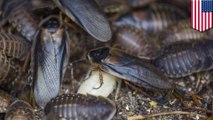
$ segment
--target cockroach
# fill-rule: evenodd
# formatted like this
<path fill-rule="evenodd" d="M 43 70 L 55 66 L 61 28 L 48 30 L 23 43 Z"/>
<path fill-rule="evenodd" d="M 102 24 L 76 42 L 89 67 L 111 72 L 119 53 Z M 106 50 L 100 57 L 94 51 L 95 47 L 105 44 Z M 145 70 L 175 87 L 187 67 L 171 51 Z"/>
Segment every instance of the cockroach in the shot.
<path fill-rule="evenodd" d="M 198 72 L 210 70 L 213 68 L 213 51 L 212 53 L 213 47 L 213 42 L 212 40 L 202 39 L 202 40 L 187 42 L 182 42 L 169 45 L 164 47 L 160 50 L 159 55 L 154 61 L 155 66 L 161 70 L 167 76 L 171 78 L 175 78 L 184 77 Z"/>
<path fill-rule="evenodd" d="M 172 0 L 174 1 L 168 0 L 164 0 L 166 1 L 159 1 L 162 2 L 166 2 L 176 6 L 185 11 L 188 13 L 190 13 L 191 9 L 191 7 L 189 7 L 190 5 L 191 0 L 183 0 L 185 1 L 177 0 Z"/>
<path fill-rule="evenodd" d="M 5 120 L 35 120 L 35 114 L 33 109 L 31 105 L 28 103 L 22 100 L 17 100 L 13 102 L 8 108 L 8 110 L 5 117 Z"/>
<path fill-rule="evenodd" d="M 8 109 L 9 105 L 16 99 L 10 95 L 8 95 L 10 94 L 2 90 L 0 90 L 0 113 L 5 113 Z"/>
<path fill-rule="evenodd" d="M 18 36 L 2 32 L 1 34 L 0 32 L 0 50 L 3 56 L 4 55 L 9 59 L 16 59 L 21 61 L 25 60 L 25 59 L 27 56 L 29 52 L 27 51 L 29 50 L 31 46 L 29 42 L 25 41 L 26 40 Z"/>
<path fill-rule="evenodd" d="M 53 0 L 60 9 L 68 16 L 85 30 L 91 35 L 98 40 L 105 42 L 109 40 L 110 40 L 112 35 L 110 26 L 107 20 L 101 11 L 100 7 L 98 5 L 95 1 L 96 0 Z"/>
<path fill-rule="evenodd" d="M 74 62 L 71 63 L 73 72 L 73 79 L 78 80 L 76 81 L 80 81 L 83 80 L 86 76 L 88 72 L 92 67 L 92 66 L 89 61 L 88 62 L 85 58 L 85 60 L 81 60 Z"/>
<path fill-rule="evenodd" d="M 167 77 L 164 76 L 162 72 L 158 70 L 152 65 L 147 62 L 147 60 L 141 59 L 138 58 L 113 48 L 103 47 L 104 48 L 99 48 L 92 50 L 88 53 L 88 58 L 91 62 L 92 64 L 100 66 L 101 69 L 117 77 L 121 78 L 130 82 L 137 85 L 138 86 L 143 87 L 149 90 L 159 91 L 160 90 L 166 90 L 173 89 L 173 85 L 169 82 Z"/>
<path fill-rule="evenodd" d="M 191 28 L 191 24 L 189 19 L 180 21 L 176 24 L 172 25 L 160 33 L 159 32 L 158 38 L 160 42 L 161 40 L 162 45 L 167 45 L 172 44 L 178 42 L 189 42 L 193 40 L 197 40 L 204 39 L 208 38 L 208 36 L 206 32 L 200 32 Z"/>
<path fill-rule="evenodd" d="M 70 48 L 72 51 L 71 53 L 70 51 L 70 56 L 73 56 L 70 58 L 70 62 L 73 62 L 77 60 L 85 58 L 86 56 L 87 51 L 88 51 L 97 47 L 105 46 L 109 44 L 109 42 L 102 42 L 98 41 L 94 38 L 84 31 L 80 31 L 81 30 L 77 29 L 78 31 L 70 30 L 69 28 L 69 37 L 71 41 L 70 44 Z"/>
<path fill-rule="evenodd" d="M 16 81 L 16 80 L 20 79 L 22 73 L 22 69 L 20 65 L 16 64 L 14 61 L 10 60 L 6 57 L 1 54 L 0 55 L 0 62 L 1 66 L 0 71 L 0 84 L 4 84 L 9 83 L 12 81 Z"/>
<path fill-rule="evenodd" d="M 52 0 L 29 0 L 32 6 L 33 10 L 45 8 L 52 8 L 56 7 L 56 6 Z"/>
<path fill-rule="evenodd" d="M 154 57 L 156 52 L 157 52 L 157 47 L 144 30 L 141 30 L 133 26 L 127 25 L 120 27 L 116 33 L 115 32 L 114 38 L 113 47 L 118 48 L 122 50 L 124 50 L 128 53 L 134 55 L 138 57 L 143 57 L 152 58 Z"/>
<path fill-rule="evenodd" d="M 157 0 L 127 0 L 128 4 L 133 8 L 138 8 L 146 6 L 156 1 Z"/>
<path fill-rule="evenodd" d="M 35 18 L 34 20 L 31 10 L 30 12 L 31 5 L 29 1 L 27 0 L 13 0 L 7 1 L 9 0 L 3 0 L 2 7 L 1 5 L 1 10 L 6 21 L 7 19 L 12 25 L 14 27 L 24 36 L 27 40 L 32 41 L 33 38 L 38 28 L 38 23 Z"/>
<path fill-rule="evenodd" d="M 117 19 L 116 21 L 112 23 L 113 29 L 115 29 L 121 26 L 126 25 L 131 25 L 136 27 L 140 29 L 143 29 L 149 33 L 147 34 L 152 34 L 157 33 L 168 27 L 170 25 L 175 23 L 180 20 L 186 19 L 187 17 L 187 15 L 182 11 L 174 6 L 171 6 L 171 5 L 156 3 L 158 4 L 153 4 L 147 7 L 136 10 L 126 14 Z"/>
<path fill-rule="evenodd" d="M 74 94 L 63 94 L 65 95 L 61 95 L 54 98 L 46 105 L 45 109 L 45 113 L 47 116 L 47 120 L 56 120 L 61 119 L 72 120 L 76 119 L 83 120 L 111 120 L 114 115 L 116 111 L 116 107 L 114 103 L 110 100 L 107 98 L 99 96 L 100 97 L 90 95 Z"/>
<path fill-rule="evenodd" d="M 34 95 L 36 103 L 42 108 L 43 108 L 50 99 L 53 98 L 58 95 L 61 85 L 61 81 L 63 77 L 63 73 L 65 72 L 66 65 L 68 64 L 69 54 L 69 39 L 67 34 L 58 16 L 54 15 L 51 15 L 46 18 L 40 23 L 41 30 L 40 30 L 36 33 L 36 37 L 33 44 L 31 58 L 32 59 L 31 66 L 31 74 L 34 86 Z"/>
<path fill-rule="evenodd" d="M 95 0 L 98 2 L 102 9 L 106 14 L 110 16 L 112 15 L 112 16 L 116 15 L 119 16 L 126 13 L 127 12 L 132 10 L 138 8 L 146 6 L 151 3 L 157 0 L 106 0 L 108 1 L 104 0 Z"/>
<path fill-rule="evenodd" d="M 26 80 L 25 78 L 27 73 L 27 68 L 29 60 L 29 56 L 30 52 L 27 50 L 30 49 L 31 45 L 24 39 L 15 35 L 10 34 L 2 32 L 0 34 L 0 62 L 1 66 L 0 71 L 0 84 L 2 89 L 11 90 L 16 92 L 22 89 L 26 84 Z"/>
<path fill-rule="evenodd" d="M 121 0 L 123 1 L 119 0 L 107 0 L 109 1 L 103 0 L 96 0 L 97 2 L 101 7 L 103 11 L 107 14 L 116 14 L 116 13 L 120 14 L 122 12 L 130 10 L 130 6 L 128 5 L 128 1 L 126 0 Z"/>

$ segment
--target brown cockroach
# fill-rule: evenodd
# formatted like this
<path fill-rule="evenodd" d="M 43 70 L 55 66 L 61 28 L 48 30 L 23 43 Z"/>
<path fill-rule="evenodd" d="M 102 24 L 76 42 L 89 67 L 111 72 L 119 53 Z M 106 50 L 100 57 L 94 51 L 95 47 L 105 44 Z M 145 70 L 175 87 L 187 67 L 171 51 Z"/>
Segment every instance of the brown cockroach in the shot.
<path fill-rule="evenodd" d="M 25 60 L 25 59 L 27 56 L 29 52 L 28 50 L 29 50 L 31 46 L 30 43 L 29 43 L 22 38 L 11 34 L 3 33 L 4 32 L 0 33 L 0 50 L 3 55 L 9 59 L 16 59 L 21 61 Z"/>
<path fill-rule="evenodd" d="M 8 110 L 5 117 L 5 120 L 35 120 L 35 115 L 34 110 L 29 103 L 26 102 L 22 100 L 17 100 L 13 102 L 8 108 Z"/>
<path fill-rule="evenodd" d="M 117 19 L 116 21 L 112 23 L 114 29 L 116 29 L 118 27 L 125 25 L 131 25 L 136 27 L 140 29 L 143 29 L 149 33 L 147 34 L 152 34 L 157 33 L 160 31 L 161 31 L 170 25 L 175 23 L 180 20 L 188 18 L 184 11 L 182 11 L 174 6 L 171 7 L 171 5 L 165 4 L 156 3 L 144 8 L 139 9 L 126 14 Z"/>
<path fill-rule="evenodd" d="M 6 21 L 7 19 L 12 25 L 14 27 L 24 36 L 27 40 L 32 41 L 33 38 L 38 28 L 38 22 L 33 17 L 31 10 L 31 5 L 29 1 L 27 0 L 13 0 L 7 1 L 9 0 L 3 0 L 2 7 L 1 5 L 1 10 Z"/>
<path fill-rule="evenodd" d="M 128 53 L 134 55 L 138 57 L 142 57 L 151 58 L 155 56 L 157 49 L 156 45 L 154 43 L 147 34 L 144 30 L 141 30 L 133 26 L 127 25 L 120 27 L 116 33 L 115 32 L 114 38 L 113 47 L 118 48 L 124 50 Z"/>
<path fill-rule="evenodd" d="M 158 35 L 159 42 L 163 43 L 161 44 L 163 45 L 167 45 L 172 44 L 178 42 L 189 42 L 193 40 L 197 40 L 204 39 L 208 38 L 207 32 L 200 32 L 191 28 L 191 24 L 189 19 L 180 21 L 176 24 L 172 25 L 160 33 Z"/>
<path fill-rule="evenodd" d="M 9 90 L 18 90 L 23 89 L 23 85 L 25 85 L 26 80 L 22 78 L 26 75 L 27 64 L 28 66 L 29 60 L 29 48 L 31 47 L 29 43 L 22 38 L 11 34 L 5 33 L 1 32 L 3 33 L 0 33 L 0 62 L 1 66 L 0 71 L 0 83 L 2 86 L 1 88 Z"/>
<path fill-rule="evenodd" d="M 6 92 L 2 90 L 0 90 L 0 113 L 3 113 L 7 111 L 9 106 L 15 99 L 15 98 L 10 95 Z"/>
<path fill-rule="evenodd" d="M 138 8 L 143 7 L 157 0 L 106 0 L 108 1 L 104 0 L 96 0 L 99 4 L 104 12 L 107 14 L 118 14 L 120 15 L 133 9 L 134 9 Z"/>
<path fill-rule="evenodd" d="M 187 42 L 182 42 L 169 45 L 164 47 L 160 50 L 159 57 L 157 57 L 154 61 L 155 66 L 165 73 L 165 74 L 167 77 L 176 78 L 184 77 L 198 72 L 210 70 L 213 68 L 213 41 L 211 40 L 203 40 L 202 38 L 202 40 Z"/>
<path fill-rule="evenodd" d="M 70 56 L 73 56 L 71 57 L 70 57 L 69 62 L 73 62 L 77 60 L 85 58 L 86 56 L 87 51 L 88 51 L 97 47 L 106 46 L 110 43 L 108 42 L 103 42 L 105 43 L 98 41 L 91 36 L 87 33 L 81 29 L 71 30 L 73 29 L 68 29 L 69 37 L 71 41 L 69 46 L 72 51 L 71 53 L 70 51 Z"/>
<path fill-rule="evenodd" d="M 0 71 L 0 84 L 2 84 L 10 82 L 15 79 L 19 79 L 21 74 L 21 66 L 20 66 L 13 61 L 8 59 L 8 58 L 2 55 L 2 52 L 0 55 L 0 62 L 1 66 Z"/>
<path fill-rule="evenodd" d="M 119 78 L 121 78 L 130 82 L 140 87 L 143 87 L 149 90 L 158 91 L 163 90 L 170 90 L 174 89 L 174 88 L 173 84 L 169 82 L 167 77 L 163 75 L 164 74 L 152 65 L 147 62 L 147 60 L 141 59 L 140 59 L 136 57 L 114 48 L 102 47 L 104 48 L 99 48 L 92 50 L 88 53 L 88 57 L 92 64 L 94 65 L 98 65 L 102 70 L 107 72 Z"/>
<path fill-rule="evenodd" d="M 45 120 L 56 120 L 61 119 L 72 120 L 76 119 L 83 120 L 111 120 L 114 115 L 116 111 L 116 107 L 114 103 L 110 100 L 107 98 L 99 96 L 100 97 L 90 95 L 76 94 L 63 94 L 65 95 L 61 95 L 54 98 L 46 105 L 45 110 L 45 114 L 47 115 L 47 119 Z"/>
<path fill-rule="evenodd" d="M 176 6 L 180 8 L 181 9 L 182 9 L 188 13 L 190 13 L 191 8 L 190 5 L 190 1 L 192 0 L 171 0 L 173 1 L 169 0 L 165 0 L 163 1 L 158 1 L 161 2 L 166 2 Z"/>
<path fill-rule="evenodd" d="M 130 11 L 131 7 L 128 3 L 128 1 L 126 0 L 106 0 L 108 1 L 104 0 L 95 0 L 98 2 L 102 9 L 107 15 L 107 17 L 108 15 L 110 19 L 116 19 L 116 17 L 117 17 L 129 11 Z"/>

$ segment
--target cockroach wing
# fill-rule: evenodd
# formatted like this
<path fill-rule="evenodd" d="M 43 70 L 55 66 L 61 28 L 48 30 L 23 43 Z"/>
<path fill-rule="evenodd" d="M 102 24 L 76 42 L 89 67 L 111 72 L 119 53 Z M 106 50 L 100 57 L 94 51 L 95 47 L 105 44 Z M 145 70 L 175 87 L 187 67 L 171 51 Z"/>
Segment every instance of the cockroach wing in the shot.
<path fill-rule="evenodd" d="M 73 20 L 86 30 L 92 36 L 100 41 L 105 42 L 111 39 L 112 33 L 111 34 L 111 29 L 107 20 L 102 13 L 97 4 L 94 0 L 54 0 L 61 10 L 65 12 L 66 16 L 67 15 Z"/>
<path fill-rule="evenodd" d="M 42 28 L 41 30 L 37 32 L 36 36 L 33 43 L 31 59 L 32 59 L 31 64 L 32 83 L 34 87 L 34 95 L 36 103 L 41 107 L 41 108 L 45 106 L 48 101 L 52 98 L 58 95 L 60 90 L 62 78 L 63 78 L 63 73 L 66 71 L 65 67 L 68 63 L 69 54 L 68 50 L 68 46 L 67 39 L 68 39 L 67 34 L 64 30 L 63 28 L 57 28 L 55 32 L 51 33 L 49 32 L 54 29 L 52 29 Z M 58 17 L 54 16 L 49 16 L 50 21 L 52 18 L 58 20 Z"/>

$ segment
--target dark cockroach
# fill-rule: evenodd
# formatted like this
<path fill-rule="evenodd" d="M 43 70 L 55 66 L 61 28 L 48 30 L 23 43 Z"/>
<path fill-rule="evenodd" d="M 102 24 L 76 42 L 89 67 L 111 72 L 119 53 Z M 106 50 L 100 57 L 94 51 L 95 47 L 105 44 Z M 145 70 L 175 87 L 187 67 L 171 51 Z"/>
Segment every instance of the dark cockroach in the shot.
<path fill-rule="evenodd" d="M 0 113 L 3 113 L 7 111 L 7 109 L 11 103 L 16 99 L 14 98 L 6 92 L 2 90 L 0 90 Z"/>
<path fill-rule="evenodd" d="M 123 15 L 128 12 L 133 10 L 134 9 L 146 6 L 146 5 L 151 3 L 152 2 L 157 0 L 106 0 L 108 1 L 104 0 L 96 0 L 99 4 L 104 12 L 106 13 L 107 17 L 110 20 L 108 21 L 113 21 L 117 19 L 119 16 Z"/>
<path fill-rule="evenodd" d="M 79 85 L 83 82 L 80 81 L 84 80 L 88 72 L 91 68 L 92 67 L 90 63 L 85 59 L 86 60 L 82 60 L 76 61 L 71 63 L 66 66 L 67 67 L 66 70 L 64 74 L 64 76 L 61 83 L 61 87 L 60 94 L 71 93 L 69 94 L 73 93 L 76 93 L 76 90 L 79 89 Z M 75 84 L 77 85 L 74 85 Z"/>
<path fill-rule="evenodd" d="M 165 73 L 167 77 L 176 78 L 183 77 L 197 72 L 209 70 L 213 68 L 213 51 L 212 53 L 213 47 L 213 41 L 211 40 L 207 40 L 203 39 L 205 40 L 201 40 L 189 42 L 183 42 L 170 45 L 166 46 L 160 50 L 159 57 L 157 57 L 154 61 L 155 66 Z"/>
<path fill-rule="evenodd" d="M 32 9 L 35 10 L 45 8 L 51 8 L 56 7 L 56 6 L 52 0 L 29 0 L 32 6 Z"/>
<path fill-rule="evenodd" d="M 128 4 L 133 8 L 138 8 L 146 6 L 158 0 L 127 0 Z"/>
<path fill-rule="evenodd" d="M 21 100 L 17 100 L 13 102 L 8 108 L 8 110 L 5 117 L 5 120 L 35 120 L 35 114 L 33 109 L 30 104 L 24 101 Z"/>
<path fill-rule="evenodd" d="M 74 94 L 66 94 L 64 95 L 58 96 L 50 101 L 45 108 L 45 112 L 47 116 L 47 120 L 56 120 L 60 119 L 73 120 L 111 120 L 114 115 L 116 111 L 116 109 L 115 105 L 112 101 L 107 98 L 102 97 L 98 97 L 90 95 Z"/>
<path fill-rule="evenodd" d="M 24 87 L 26 84 L 26 79 L 23 78 L 26 74 L 27 65 L 29 61 L 29 53 L 30 44 L 22 38 L 11 34 L 4 33 L 0 33 L 0 65 L 1 63 L 0 72 L 0 84 L 2 89 L 10 90 L 15 91 L 23 89 L 23 85 Z"/>
<path fill-rule="evenodd" d="M 136 27 L 140 29 L 144 29 L 146 31 L 151 34 L 156 33 L 164 29 L 170 25 L 180 20 L 187 18 L 187 16 L 184 12 L 179 9 L 175 7 L 171 7 L 171 5 L 163 4 L 159 4 L 153 4 L 148 7 L 139 9 L 122 16 L 112 24 L 114 29 L 121 26 L 126 25 L 131 25 Z"/>
<path fill-rule="evenodd" d="M 72 50 L 72 52 L 70 52 L 70 56 L 73 56 L 71 57 L 70 57 L 69 62 L 72 62 L 86 57 L 87 52 L 92 49 L 103 46 L 106 46 L 110 43 L 108 42 L 102 42 L 98 41 L 94 38 L 91 36 L 86 32 L 81 29 L 79 29 L 75 28 L 75 30 L 73 29 L 68 29 L 69 37 L 71 41 L 70 44 L 70 50 Z"/>
<path fill-rule="evenodd" d="M 66 15 L 67 15 L 73 20 L 81 26 L 91 35 L 97 39 L 101 41 L 106 41 L 110 40 L 112 35 L 111 30 L 109 24 L 107 20 L 102 13 L 101 10 L 95 1 L 96 0 L 53 0 Z"/>
<path fill-rule="evenodd" d="M 27 66 L 28 62 L 26 62 L 30 59 L 27 59 L 24 61 L 23 62 L 11 59 L 2 54 L 4 53 L 0 52 L 0 65 L 1 63 L 0 72 L 0 88 L 11 92 L 12 93 L 17 93 L 21 91 L 25 86 L 27 81 L 26 77 L 27 73 Z"/>
<path fill-rule="evenodd" d="M 159 33 L 158 37 L 159 41 L 161 41 L 163 45 L 173 44 L 172 43 L 183 41 L 181 42 L 188 42 L 193 40 L 197 40 L 201 39 L 208 38 L 208 36 L 206 32 L 200 32 L 191 28 L 191 25 L 190 20 L 182 20 L 184 21 L 179 21 L 178 23 L 171 26 L 166 29 L 160 33 Z"/>
<path fill-rule="evenodd" d="M 143 7 L 157 0 L 106 0 L 108 1 L 104 0 L 96 0 L 99 4 L 105 13 L 112 14 L 118 13 L 118 14 L 126 12 L 131 10 L 137 8 Z"/>
<path fill-rule="evenodd" d="M 151 58 L 149 57 L 154 57 L 157 50 L 157 49 L 153 41 L 152 42 L 149 36 L 148 36 L 146 32 L 135 27 L 133 26 L 127 25 L 119 28 L 117 32 L 115 33 L 114 38 L 113 47 L 115 47 L 124 50 L 128 53 L 139 57 L 146 57 Z"/>
<path fill-rule="evenodd" d="M 141 87 L 141 86 L 147 89 L 154 90 L 165 90 L 172 89 L 173 85 L 169 82 L 168 83 L 168 78 L 164 76 L 162 72 L 158 71 L 155 67 L 150 64 L 145 60 L 137 58 L 115 49 L 110 49 L 107 47 L 103 47 L 105 48 L 100 48 L 93 50 L 88 53 L 88 57 L 91 62 L 96 65 L 96 64 L 100 66 L 101 69 L 113 75 L 123 79 L 131 82 Z"/>
<path fill-rule="evenodd" d="M 0 65 L 1 63 L 0 72 L 0 84 L 4 84 L 9 83 L 12 81 L 16 81 L 16 80 L 20 79 L 22 70 L 20 65 L 16 64 L 17 63 L 13 61 L 8 59 L 8 58 L 2 55 L 2 52 L 0 55 Z"/>
<path fill-rule="evenodd" d="M 72 64 L 73 75 L 73 78 L 78 81 L 80 81 L 84 79 L 85 79 L 86 76 L 88 72 L 92 67 L 90 63 L 88 62 L 90 61 L 84 60 L 80 61 L 74 62 Z"/>
<path fill-rule="evenodd" d="M 128 5 L 128 1 L 126 0 L 121 0 L 123 1 L 119 0 L 106 0 L 108 1 L 104 0 L 96 0 L 97 2 L 101 7 L 103 11 L 107 14 L 116 14 L 116 13 L 120 14 L 121 12 L 125 12 L 129 10 L 130 10 L 130 6 Z"/>
<path fill-rule="evenodd" d="M 33 79 L 34 85 L 34 95 L 36 102 L 39 106 L 43 108 L 50 99 L 58 95 L 60 88 L 61 84 L 60 84 L 63 77 L 63 74 L 67 64 L 68 64 L 69 52 L 68 42 L 69 42 L 68 36 L 60 20 L 57 16 L 53 15 L 50 15 L 40 23 L 41 30 L 39 31 L 38 32 L 34 41 L 32 49 L 32 53 L 31 60 L 32 58 L 31 67 L 31 71 Z"/>
<path fill-rule="evenodd" d="M 188 13 L 190 13 L 191 9 L 191 7 L 189 7 L 190 5 L 191 0 L 183 0 L 185 1 L 179 0 L 172 0 L 174 1 L 169 0 L 165 0 L 163 1 L 159 1 L 162 2 L 166 2 L 176 6 L 185 11 Z"/>
<path fill-rule="evenodd" d="M 31 12 L 30 11 L 31 5 L 28 0 L 13 0 L 7 1 L 9 0 L 3 0 L 2 7 L 1 5 L 1 10 L 6 21 L 7 19 L 13 26 L 14 27 L 25 37 L 31 42 L 38 28 L 38 24 L 36 20 L 37 19 L 34 19 Z"/>
<path fill-rule="evenodd" d="M 3 55 L 5 55 L 5 57 L 18 59 L 18 60 L 22 61 L 26 58 L 28 53 L 29 53 L 28 51 L 30 48 L 31 47 L 29 43 L 22 38 L 11 34 L 4 33 L 0 33 L 0 50 Z"/>

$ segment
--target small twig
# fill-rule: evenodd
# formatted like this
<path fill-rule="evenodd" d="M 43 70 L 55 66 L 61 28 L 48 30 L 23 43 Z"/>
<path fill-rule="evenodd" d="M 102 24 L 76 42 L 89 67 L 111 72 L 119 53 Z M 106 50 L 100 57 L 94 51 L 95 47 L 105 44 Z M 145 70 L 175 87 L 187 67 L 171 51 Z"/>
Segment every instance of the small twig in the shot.
<path fill-rule="evenodd" d="M 196 83 L 196 87 L 194 88 L 198 89 L 199 86 L 201 81 L 201 75 L 200 74 L 202 73 L 197 73 L 196 76 L 197 80 Z"/>
<path fill-rule="evenodd" d="M 200 111 L 213 114 L 213 111 L 205 109 L 206 108 L 196 107 L 190 107 L 187 109 L 197 110 L 195 111 Z"/>
<path fill-rule="evenodd" d="M 120 92 L 121 84 L 122 83 L 121 79 L 118 79 L 116 89 L 115 98 L 116 102 L 118 100 L 118 96 Z"/>
<path fill-rule="evenodd" d="M 147 115 L 143 115 L 145 116 L 141 115 L 129 117 L 128 116 L 128 120 L 140 120 L 147 119 L 152 117 L 161 116 L 167 115 L 178 114 L 183 114 L 192 116 L 194 113 L 192 112 L 176 111 L 171 111 L 173 112 L 166 112 L 153 114 Z M 201 118 L 206 119 L 206 116 L 201 115 L 199 114 L 195 114 Z"/>

